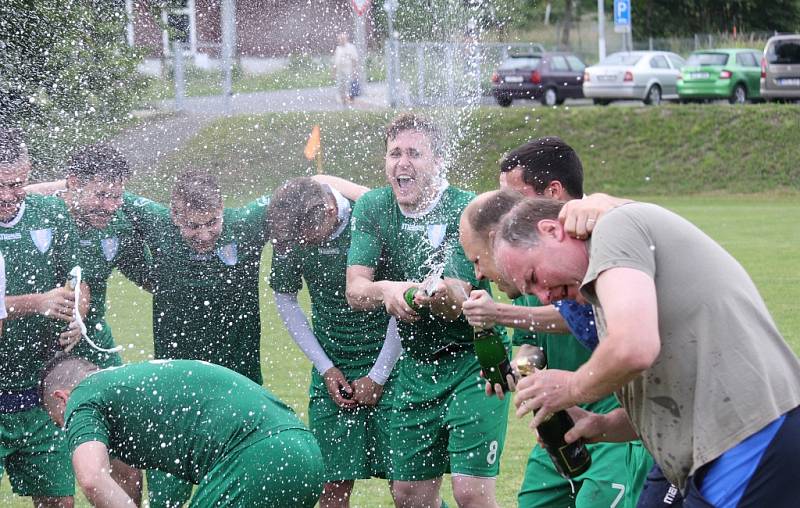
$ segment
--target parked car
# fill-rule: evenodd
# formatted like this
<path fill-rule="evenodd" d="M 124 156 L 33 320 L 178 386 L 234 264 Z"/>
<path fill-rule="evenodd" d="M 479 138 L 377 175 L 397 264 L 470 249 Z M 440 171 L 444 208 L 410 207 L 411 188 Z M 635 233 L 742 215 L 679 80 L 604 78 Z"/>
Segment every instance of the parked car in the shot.
<path fill-rule="evenodd" d="M 605 105 L 614 100 L 640 100 L 649 105 L 659 105 L 663 99 L 678 99 L 676 86 L 680 68 L 685 64 L 685 60 L 675 53 L 660 51 L 632 51 L 614 53 L 598 64 L 586 68 L 584 73 L 583 92 L 585 97 L 592 98 L 595 104 Z"/>
<path fill-rule="evenodd" d="M 760 51 L 751 49 L 714 49 L 693 52 L 689 57 L 677 81 L 677 89 L 680 100 L 728 99 L 731 104 L 741 104 L 760 97 L 759 84 L 761 72 L 759 65 L 760 57 Z"/>
<path fill-rule="evenodd" d="M 492 92 L 498 104 L 504 107 L 510 106 L 513 100 L 522 98 L 539 100 L 545 105 L 550 106 L 563 103 L 566 98 L 579 98 L 583 97 L 581 84 L 585 65 L 575 54 L 563 52 L 544 52 L 510 57 L 503 62 L 492 75 Z"/>
<path fill-rule="evenodd" d="M 770 100 L 793 99 L 800 99 L 800 34 L 780 35 L 771 37 L 766 45 L 761 62 L 760 94 L 766 99 Z"/>

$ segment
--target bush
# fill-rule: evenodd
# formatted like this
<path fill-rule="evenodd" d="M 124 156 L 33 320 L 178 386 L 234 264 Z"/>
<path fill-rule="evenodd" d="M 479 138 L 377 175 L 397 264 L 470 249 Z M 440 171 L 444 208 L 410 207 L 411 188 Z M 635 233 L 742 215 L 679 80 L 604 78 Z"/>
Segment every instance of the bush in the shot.
<path fill-rule="evenodd" d="M 143 81 L 136 71 L 137 55 L 125 42 L 126 14 L 121 2 L 109 2 L 98 0 L 66 0 L 62 2 L 43 0 L 4 0 L 0 5 L 0 95 L 0 123 L 22 129 L 25 133 L 36 172 L 41 176 L 47 176 L 77 147 L 116 131 L 127 119 Z"/>

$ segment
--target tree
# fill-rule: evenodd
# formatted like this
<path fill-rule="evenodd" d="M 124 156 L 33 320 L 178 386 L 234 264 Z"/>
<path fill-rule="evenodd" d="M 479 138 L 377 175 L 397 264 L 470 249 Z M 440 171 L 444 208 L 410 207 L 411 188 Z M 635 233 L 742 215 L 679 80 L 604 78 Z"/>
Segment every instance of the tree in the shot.
<path fill-rule="evenodd" d="M 37 173 L 49 173 L 78 146 L 95 140 L 125 121 L 143 81 L 136 72 L 137 57 L 124 40 L 126 16 L 122 3 L 106 0 L 3 0 L 0 8 L 0 123 L 23 129 Z"/>

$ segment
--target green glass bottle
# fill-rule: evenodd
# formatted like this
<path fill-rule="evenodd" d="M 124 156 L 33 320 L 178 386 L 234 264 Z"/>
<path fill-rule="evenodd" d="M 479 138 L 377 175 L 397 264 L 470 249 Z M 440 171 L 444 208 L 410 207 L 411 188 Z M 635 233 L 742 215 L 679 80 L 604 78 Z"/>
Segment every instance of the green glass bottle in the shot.
<path fill-rule="evenodd" d="M 553 462 L 558 473 L 566 479 L 577 477 L 587 471 L 591 465 L 591 456 L 582 439 L 569 444 L 565 443 L 564 436 L 574 425 L 574 421 L 564 409 L 551 415 L 537 426 L 537 431 L 541 443 Z M 546 358 L 540 348 L 533 353 L 516 361 L 517 372 L 523 377 L 531 374 L 536 370 L 544 369 L 546 365 Z"/>
<path fill-rule="evenodd" d="M 506 378 L 507 374 L 513 374 L 507 351 L 499 334 L 492 328 L 486 329 L 475 329 L 473 342 L 476 355 L 480 364 L 485 378 L 493 385 L 500 384 L 505 393 L 509 390 L 508 384 Z"/>
<path fill-rule="evenodd" d="M 414 311 L 418 312 L 422 309 L 413 301 L 417 291 L 417 287 L 411 287 L 406 290 L 404 294 L 404 298 L 406 302 Z"/>

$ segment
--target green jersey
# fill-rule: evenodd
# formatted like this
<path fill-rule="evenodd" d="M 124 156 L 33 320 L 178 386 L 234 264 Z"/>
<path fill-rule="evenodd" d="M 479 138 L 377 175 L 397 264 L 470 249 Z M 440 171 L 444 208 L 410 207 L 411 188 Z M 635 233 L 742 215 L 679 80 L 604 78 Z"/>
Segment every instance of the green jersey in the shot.
<path fill-rule="evenodd" d="M 590 358 L 592 352 L 584 346 L 570 334 L 535 333 L 527 330 L 515 328 L 512 337 L 514 345 L 530 344 L 542 348 L 545 352 L 548 367 L 561 370 L 575 371 Z M 607 413 L 621 406 L 613 395 L 612 395 L 595 402 L 581 405 L 585 409 L 597 413 Z M 542 306 L 541 302 L 534 295 L 523 295 L 514 300 L 515 305 L 531 307 Z"/>
<path fill-rule="evenodd" d="M 462 211 L 473 198 L 475 194 L 451 187 L 445 189 L 437 202 L 429 212 L 420 217 L 409 217 L 401 211 L 389 186 L 365 193 L 355 205 L 351 222 L 353 234 L 347 265 L 359 265 L 373 268 L 384 267 L 388 280 L 404 280 L 420 282 L 430 273 L 432 266 L 444 263 L 444 275 L 469 282 L 472 286 L 489 290 L 488 282 L 475 280 L 472 264 L 467 260 L 458 238 L 459 219 Z M 399 322 L 398 327 L 406 354 L 418 360 L 429 360 L 436 357 L 438 352 L 452 345 L 471 344 L 473 339 L 473 331 L 463 316 L 451 323 L 424 312 L 421 319 L 415 323 Z"/>
<path fill-rule="evenodd" d="M 46 292 L 64 284 L 69 271 L 76 263 L 75 229 L 64 203 L 60 198 L 30 194 L 26 197 L 16 217 L 7 223 L 0 223 L 0 249 L 5 257 L 6 275 L 6 296 L 12 296 Z M 38 314 L 32 314 L 21 318 L 6 320 L 0 343 L 0 390 L 23 390 L 35 387 L 38 382 L 37 376 L 47 356 L 52 353 L 59 335 L 68 326 L 65 321 L 57 320 Z"/>
<path fill-rule="evenodd" d="M 135 232 L 131 224 L 119 209 L 107 227 L 101 230 L 93 228 L 77 228 L 79 248 L 77 264 L 82 267 L 82 279 L 89 286 L 91 293 L 90 309 L 84 320 L 89 338 L 98 346 L 108 349 L 114 347 L 115 343 L 111 328 L 105 319 L 106 305 L 107 282 L 114 268 L 118 269 L 131 280 L 141 286 L 146 286 L 149 261 L 142 239 Z M 81 341 L 72 353 L 103 367 L 120 364 L 118 355 L 101 352 L 93 348 L 85 341 Z"/>
<path fill-rule="evenodd" d="M 352 202 L 338 195 L 337 202 L 339 213 L 339 228 L 323 244 L 309 248 L 297 247 L 285 254 L 279 254 L 273 251 L 272 271 L 270 279 L 270 288 L 279 293 L 297 293 L 302 287 L 304 277 L 311 297 L 313 331 L 323 349 L 335 366 L 344 372 L 350 380 L 365 376 L 374 364 L 383 345 L 390 316 L 382 309 L 365 312 L 351 309 L 345 298 L 347 257 L 351 240 L 350 221 Z"/>
<path fill-rule="evenodd" d="M 224 209 L 222 231 L 212 252 L 200 254 L 191 249 L 184 241 L 177 226 L 173 224 L 169 209 L 147 199 L 125 194 L 124 211 L 138 232 L 146 241 L 152 256 L 149 279 L 153 295 L 153 328 L 155 357 L 203 360 L 230 368 L 261 384 L 260 353 L 259 272 L 261 254 L 268 235 L 264 228 L 265 211 L 269 198 L 263 197 L 241 208 Z"/>
<path fill-rule="evenodd" d="M 160 470 L 196 484 L 221 460 L 255 442 L 289 429 L 306 429 L 302 423 L 287 406 L 265 389 L 241 375 L 219 366 L 192 360 L 157 360 L 106 369 L 93 373 L 76 386 L 69 398 L 65 413 L 65 432 L 72 452 L 82 443 L 96 441 L 104 443 L 112 456 L 136 468 Z"/>

